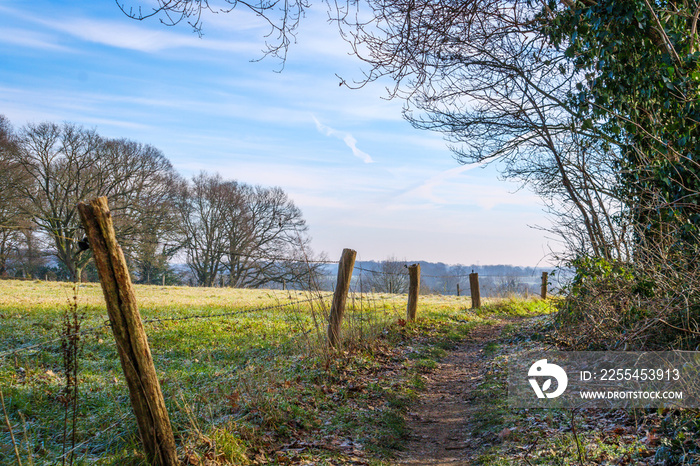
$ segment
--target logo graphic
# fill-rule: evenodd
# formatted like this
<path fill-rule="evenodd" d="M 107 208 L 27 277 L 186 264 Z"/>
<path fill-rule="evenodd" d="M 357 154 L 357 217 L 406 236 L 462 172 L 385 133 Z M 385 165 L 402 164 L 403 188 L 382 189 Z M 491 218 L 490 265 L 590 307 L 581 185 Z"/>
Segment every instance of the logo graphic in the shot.
<path fill-rule="evenodd" d="M 528 372 L 528 377 L 548 377 L 544 382 L 541 387 L 535 378 L 530 378 L 529 381 L 538 398 L 555 398 L 561 395 L 566 389 L 568 382 L 568 378 L 566 373 L 559 365 L 547 363 L 546 358 L 535 362 L 530 368 Z M 547 392 L 550 388 L 552 384 L 552 378 L 557 381 L 557 389 L 551 393 Z"/>

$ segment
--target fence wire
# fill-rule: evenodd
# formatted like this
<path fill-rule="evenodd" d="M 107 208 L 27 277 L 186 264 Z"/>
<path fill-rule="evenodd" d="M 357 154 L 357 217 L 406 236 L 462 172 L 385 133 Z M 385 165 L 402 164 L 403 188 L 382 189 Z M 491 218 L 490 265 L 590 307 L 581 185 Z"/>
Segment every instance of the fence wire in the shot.
<path fill-rule="evenodd" d="M 200 314 L 183 316 L 179 317 L 142 319 L 143 324 L 148 324 L 164 322 L 181 321 L 196 319 L 202 319 L 228 317 L 258 312 L 273 310 L 298 305 L 326 298 L 313 297 L 308 299 L 298 300 L 257 308 L 243 309 L 229 312 L 210 314 Z M 66 339 L 62 336 L 38 342 L 33 342 L 25 345 L 0 352 L 0 359 L 30 350 L 46 347 Z M 84 336 L 92 334 L 97 336 L 97 331 L 112 327 L 111 323 L 107 322 L 105 324 L 88 328 L 75 333 L 72 333 L 68 336 Z"/>
<path fill-rule="evenodd" d="M 295 314 L 304 304 L 325 303 L 329 298 L 328 294 L 319 293 L 304 299 L 294 299 L 265 306 L 252 307 L 225 312 L 191 314 L 177 317 L 154 318 L 142 319 L 144 325 L 168 322 L 214 319 L 225 319 L 234 318 L 246 314 L 263 313 L 276 310 L 292 309 Z M 33 451 L 32 455 L 34 464 L 53 464 L 65 462 L 69 465 L 69 458 L 77 452 L 76 461 L 81 462 L 89 450 L 91 452 L 96 448 L 100 450 L 105 449 L 104 444 L 96 447 L 90 447 L 91 443 L 98 441 L 107 433 L 118 427 L 128 418 L 134 416 L 129 407 L 129 412 L 123 415 L 107 427 L 96 432 L 92 432 L 75 446 L 71 446 L 69 439 L 66 444 L 68 449 L 61 453 L 60 442 L 55 446 L 50 447 L 48 451 L 58 451 L 56 457 L 35 456 L 38 445 L 32 440 L 32 447 L 27 443 L 26 450 L 23 454 L 29 455 Z M 34 342 L 3 351 L 0 355 L 0 359 L 37 349 L 51 347 L 51 353 L 60 359 L 61 350 L 55 343 L 67 341 L 76 336 L 84 336 L 94 334 L 111 326 L 108 322 L 104 324 L 84 329 L 74 333 L 42 341 Z M 309 324 L 308 319 L 293 318 L 286 312 L 283 317 L 291 331 L 285 338 L 280 339 L 279 344 L 272 345 L 284 352 L 297 345 L 312 332 L 319 329 L 318 325 Z M 16 374 L 21 374 L 19 384 L 28 383 L 34 385 L 45 379 L 50 380 L 53 385 L 52 391 L 58 390 L 58 398 L 64 397 L 58 377 L 61 373 L 54 368 L 46 372 L 51 376 L 45 375 L 47 367 L 45 366 L 46 360 L 37 360 L 37 366 L 33 369 L 23 363 L 27 370 L 22 367 L 14 371 L 21 370 Z M 47 418 L 31 418 L 30 425 L 31 439 L 41 439 L 53 436 L 54 440 L 59 439 L 60 435 L 52 435 L 52 430 L 48 430 L 46 426 L 55 424 L 57 417 L 52 414 L 50 424 L 42 427 L 42 420 Z M 22 433 L 22 427 L 18 425 L 17 415 L 22 416 L 15 411 L 11 413 L 14 420 L 9 428 Z M 81 406 L 85 403 L 91 403 L 84 398 L 90 398 L 94 395 L 87 395 L 92 390 L 85 387 L 86 392 L 81 397 Z M 61 403 L 45 405 L 42 410 L 63 409 Z M 128 402 L 128 397 L 120 396 L 121 402 Z M 15 391 L 10 386 L 4 386 L 11 392 Z M 232 368 L 235 377 L 236 369 Z M 196 339 L 197 334 L 190 337 Z M 10 455 L 8 461 L 13 460 Z M 12 404 L 18 403 L 15 399 Z M 13 398 L 19 395 L 15 393 Z M 216 379 L 217 384 L 221 381 Z M 56 375 L 53 371 L 59 372 Z M 53 361 L 49 366 L 53 366 Z M 25 436 L 27 431 L 25 426 Z M 31 442 L 28 438 L 26 442 Z M 85 448 L 85 453 L 81 452 Z"/>

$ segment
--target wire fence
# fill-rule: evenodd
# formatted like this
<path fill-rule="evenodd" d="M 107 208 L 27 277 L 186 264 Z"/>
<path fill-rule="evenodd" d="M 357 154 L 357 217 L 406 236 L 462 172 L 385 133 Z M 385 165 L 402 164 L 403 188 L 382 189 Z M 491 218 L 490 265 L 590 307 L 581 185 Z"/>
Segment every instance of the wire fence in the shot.
<path fill-rule="evenodd" d="M 43 318 L 35 315 L 32 323 L 25 322 L 28 316 L 17 319 L 18 329 L 12 336 L 26 329 L 52 327 L 44 336 L 28 332 L 26 342 L 0 351 L 0 391 L 4 396 L 7 429 L 0 431 L 0 464 L 10 464 L 15 460 L 9 435 L 16 439 L 19 455 L 31 464 L 92 463 L 104 458 L 132 454 L 138 434 L 110 332 L 112 325 L 101 316 L 88 316 L 104 323 L 57 336 L 62 329 L 55 312 Z M 249 368 L 261 360 L 272 367 L 277 356 L 288 354 L 310 354 L 327 350 L 323 343 L 332 294 L 315 290 L 303 292 L 307 297 L 295 299 L 290 292 L 285 299 L 279 294 L 267 298 L 278 301 L 267 305 L 242 307 L 232 304 L 230 310 L 210 312 L 194 309 L 182 315 L 153 315 L 146 309 L 142 322 L 148 333 L 156 364 L 160 369 L 166 402 L 179 436 L 198 428 L 203 418 L 212 423 L 230 416 L 233 396 L 247 396 L 251 401 L 259 396 L 260 385 L 272 385 L 260 375 L 271 370 L 267 367 L 259 373 Z M 400 315 L 406 303 L 395 297 L 366 294 L 358 290 L 350 292 L 345 330 L 347 339 L 363 338 Z M 71 400 L 65 385 L 68 373 L 62 367 L 66 344 L 72 337 L 80 342 L 79 381 L 76 389 L 79 415 L 77 425 L 71 427 L 67 413 Z M 222 386 L 228 387 L 228 393 L 202 406 L 202 396 L 223 390 Z M 249 418 L 250 413 L 239 412 L 236 417 L 242 422 Z M 39 400 L 32 398 L 37 391 L 43 393 Z M 76 441 L 70 441 L 74 429 L 77 433 Z"/>
<path fill-rule="evenodd" d="M 232 305 L 211 310 L 204 306 L 193 306 L 184 311 L 169 310 L 164 314 L 146 312 L 140 323 L 146 328 L 166 403 L 182 445 L 200 442 L 201 438 L 187 439 L 191 432 L 201 432 L 200 423 L 246 422 L 262 413 L 274 411 L 273 420 L 256 422 L 277 422 L 286 415 L 259 401 L 267 393 L 284 393 L 284 386 L 273 380 L 286 377 L 289 361 L 300 355 L 330 360 L 329 345 L 333 346 L 330 313 L 337 300 L 318 286 L 317 277 L 312 275 L 303 298 L 277 295 L 270 304 L 253 306 Z M 3 406 L 7 430 L 0 433 L 0 462 L 19 461 L 22 454 L 31 464 L 92 463 L 106 456 L 131 455 L 139 436 L 129 405 L 124 376 L 120 368 L 123 347 L 108 336 L 110 328 L 116 335 L 124 330 L 95 314 L 89 317 L 98 324 L 82 329 L 83 318 L 76 299 L 73 307 L 69 304 L 61 322 L 57 322 L 55 312 L 26 323 L 27 316 L 19 316 L 11 339 L 7 329 L 0 332 L 0 339 L 25 341 L 0 351 L 0 394 L 5 395 Z M 391 322 L 407 316 L 407 303 L 402 294 L 408 291 L 409 264 L 399 263 L 397 269 L 379 270 L 356 264 L 350 269 L 356 272 L 349 297 L 344 327 L 344 343 L 351 346 L 378 335 Z M 314 260 L 240 253 L 248 259 L 275 262 L 343 266 L 343 261 Z M 12 438 L 13 449 L 7 448 L 6 435 Z M 453 280 L 468 275 L 448 275 Z M 248 409 L 240 408 L 244 396 Z M 445 276 L 423 275 L 425 279 Z M 20 438 L 20 455 L 15 438 Z M 218 251 L 232 256 L 232 251 Z M 71 236 L 62 239 L 76 241 Z"/>
<path fill-rule="evenodd" d="M 242 309 L 234 311 L 218 313 L 197 314 L 175 317 L 156 317 L 142 320 L 142 323 L 146 325 L 155 323 L 185 321 L 195 319 L 208 319 L 215 318 L 230 317 L 281 309 L 286 307 L 297 306 L 301 304 L 314 302 L 324 298 L 313 297 L 307 299 L 290 301 L 285 303 L 249 309 Z M 64 341 L 65 337 L 61 336 L 40 341 L 34 341 L 18 347 L 4 350 L 0 354 L 0 359 L 14 355 L 22 352 L 55 346 L 55 343 Z M 108 322 L 102 325 L 89 328 L 70 334 L 74 336 L 86 336 L 91 335 L 96 336 L 98 331 L 112 327 L 113 326 Z"/>
<path fill-rule="evenodd" d="M 489 298 L 501 298 L 513 296 L 520 296 L 527 297 L 535 295 L 541 295 L 543 269 L 534 269 L 528 273 L 489 273 L 477 272 L 479 290 L 482 297 Z M 386 270 L 387 263 L 379 263 L 375 269 L 360 265 L 355 265 L 354 270 L 360 273 L 355 280 L 358 287 L 364 291 L 373 292 L 406 293 L 408 286 L 408 271 L 409 263 L 397 263 L 390 264 L 390 270 Z M 460 296 L 471 296 L 471 288 L 469 278 L 474 272 L 467 274 L 458 273 L 428 274 L 421 272 L 421 293 Z M 556 293 L 561 285 L 552 275 L 548 273 L 547 286 L 547 293 Z M 364 282 L 360 282 L 363 274 L 367 276 Z"/>
<path fill-rule="evenodd" d="M 208 248 L 189 245 L 185 247 L 202 252 L 222 255 L 232 260 L 236 258 L 261 264 L 287 264 L 292 268 L 299 269 L 287 279 L 276 277 L 263 286 L 285 289 L 298 289 L 314 287 L 330 291 L 334 289 L 332 270 L 319 268 L 325 266 L 337 265 L 339 261 L 329 260 L 324 258 L 290 257 L 257 252 L 235 251 L 230 249 Z M 538 281 L 542 270 L 534 268 L 525 273 L 508 271 L 501 272 L 485 271 L 479 267 L 471 266 L 472 274 L 476 269 L 481 280 L 481 291 L 483 297 L 502 297 L 514 295 L 527 296 L 538 293 L 541 285 Z M 406 292 L 409 263 L 400 261 L 386 261 L 374 267 L 355 264 L 354 270 L 375 279 L 365 279 L 360 285 L 363 292 Z M 466 267 L 461 266 L 457 270 L 440 273 L 421 273 L 423 293 L 432 293 L 448 295 L 471 295 L 467 281 L 471 273 L 462 272 Z M 32 231 L 39 231 L 67 241 L 82 241 L 82 239 L 62 235 L 42 228 L 11 225 L 0 225 L 0 229 L 28 229 Z M 555 293 L 566 284 L 566 279 L 562 280 L 558 277 L 550 278 L 549 293 Z M 184 246 L 173 243 L 144 240 L 144 244 L 177 249 Z M 176 272 L 181 275 L 182 284 L 192 286 L 196 284 L 194 277 L 182 278 L 189 275 L 185 268 Z M 213 280 L 212 286 L 230 286 L 226 279 L 226 274 L 221 272 L 218 280 Z M 385 277 L 396 278 L 393 282 Z M 165 284 L 165 273 L 161 278 Z M 298 270 L 305 270 L 300 276 Z"/>
<path fill-rule="evenodd" d="M 272 262 L 287 262 L 309 264 L 336 264 L 339 262 L 326 259 L 314 259 L 306 257 L 291 257 L 268 254 L 264 254 L 247 251 L 241 251 L 229 248 L 206 247 L 178 242 L 173 242 L 158 240 L 151 240 L 139 238 L 139 244 L 153 246 L 160 246 L 166 249 L 174 249 L 172 250 L 187 249 L 195 250 L 202 252 L 214 253 L 233 257 Z M 0 224 L 0 229 L 37 232 L 48 235 L 53 238 L 59 239 L 70 242 L 77 243 L 86 241 L 83 234 L 76 236 L 68 236 L 43 228 L 32 226 L 4 225 Z M 87 241 L 84 247 L 89 247 Z M 81 230 L 75 228 L 76 232 Z"/>

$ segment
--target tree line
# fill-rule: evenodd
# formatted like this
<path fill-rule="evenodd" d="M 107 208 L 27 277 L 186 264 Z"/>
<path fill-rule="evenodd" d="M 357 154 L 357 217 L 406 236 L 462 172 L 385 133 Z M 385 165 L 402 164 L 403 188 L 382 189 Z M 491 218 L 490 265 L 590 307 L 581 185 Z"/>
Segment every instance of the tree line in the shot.
<path fill-rule="evenodd" d="M 84 234 L 76 207 L 79 202 L 102 196 L 107 196 L 121 246 L 137 283 L 176 283 L 184 281 L 203 286 L 257 287 L 275 284 L 308 284 L 317 267 L 307 261 L 313 259 L 309 244 L 308 228 L 300 210 L 280 187 L 253 186 L 202 171 L 187 180 L 178 173 L 164 154 L 153 146 L 129 140 L 103 137 L 94 130 L 70 123 L 30 123 L 16 131 L 5 116 L 0 115 L 0 276 L 35 277 L 71 280 L 97 277 L 89 250 L 83 242 Z M 170 266 L 174 260 L 185 262 L 187 268 L 179 271 Z"/>
<path fill-rule="evenodd" d="M 538 295 L 541 289 L 541 276 L 543 271 L 551 273 L 551 269 L 508 265 L 450 265 L 440 262 L 417 261 L 420 266 L 420 294 L 455 295 L 470 296 L 469 274 L 475 272 L 479 274 L 481 297 L 500 297 Z M 408 293 L 409 287 L 408 265 L 413 262 L 401 261 L 395 256 L 390 256 L 382 261 L 356 261 L 356 271 L 353 277 L 355 290 L 366 292 L 374 292 L 402 294 Z M 336 269 L 330 265 L 325 267 L 327 279 L 335 277 Z M 557 283 L 552 279 L 551 288 L 556 289 Z"/>

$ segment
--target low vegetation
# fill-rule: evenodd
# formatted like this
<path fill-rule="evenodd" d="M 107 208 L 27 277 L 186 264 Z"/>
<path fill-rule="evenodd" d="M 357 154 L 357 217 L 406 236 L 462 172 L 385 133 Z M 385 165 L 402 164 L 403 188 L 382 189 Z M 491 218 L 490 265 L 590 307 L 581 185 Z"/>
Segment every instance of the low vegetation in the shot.
<path fill-rule="evenodd" d="M 570 409 L 514 409 L 509 406 L 506 380 L 508 360 L 534 349 L 550 348 L 557 345 L 556 323 L 562 316 L 554 314 L 529 320 L 524 325 L 510 326 L 500 338 L 485 348 L 487 355 L 483 368 L 483 381 L 468 401 L 477 407 L 469 428 L 473 436 L 465 441 L 477 452 L 475 464 L 486 466 L 527 466 L 640 465 L 672 466 L 700 464 L 700 425 L 697 411 L 667 409 L 607 410 L 590 408 Z"/>
<path fill-rule="evenodd" d="M 136 286 L 137 295 L 177 441 L 179 457 L 188 465 L 264 464 L 325 465 L 389 465 L 405 443 L 410 429 L 410 409 L 441 360 L 478 326 L 508 321 L 500 338 L 485 345 L 481 380 L 467 401 L 474 406 L 465 443 L 473 451 L 476 465 L 655 465 L 698 464 L 700 454 L 697 413 L 667 409 L 627 411 L 511 409 L 507 403 L 506 363 L 525 350 L 564 343 L 561 323 L 566 313 L 551 314 L 569 303 L 563 299 L 527 300 L 516 298 L 486 301 L 480 310 L 471 310 L 469 297 L 421 295 L 417 323 L 405 322 L 406 295 L 375 294 L 351 295 L 344 325 L 342 351 L 330 351 L 325 344 L 325 321 L 330 294 L 272 290 Z M 0 388 L 5 412 L 0 430 L 0 463 L 65 464 L 146 465 L 110 327 L 105 326 L 106 315 L 99 284 L 82 284 L 76 293 L 70 284 L 33 281 L 1 281 L 0 302 Z M 79 316 L 78 375 L 74 385 L 77 403 L 73 404 L 66 368 L 65 325 L 75 325 L 70 316 Z"/>
<path fill-rule="evenodd" d="M 325 319 L 330 295 L 287 291 L 137 286 L 136 292 L 181 455 L 186 464 L 303 464 L 306 460 L 324 464 L 384 464 L 400 446 L 407 429 L 404 419 L 407 407 L 423 387 L 423 375 L 475 326 L 506 314 L 526 315 L 545 310 L 540 302 L 491 303 L 472 313 L 468 297 L 421 296 L 418 323 L 405 323 L 406 296 L 374 294 L 351 296 L 344 326 L 344 350 L 332 353 L 325 345 Z M 0 463 L 9 464 L 19 457 L 24 464 L 56 464 L 64 456 L 76 464 L 144 464 L 137 429 L 107 319 L 99 284 L 82 284 L 76 293 L 70 284 L 33 281 L 2 281 L 0 297 L 0 384 L 9 426 L 0 430 Z M 82 335 L 79 342 L 75 441 L 72 436 L 71 408 L 62 353 L 62 319 L 76 302 Z"/>

